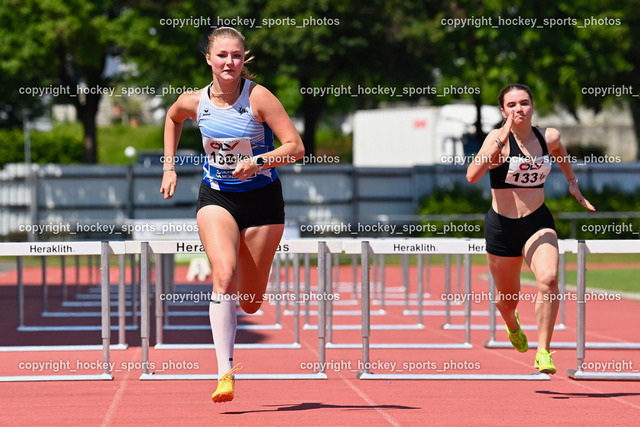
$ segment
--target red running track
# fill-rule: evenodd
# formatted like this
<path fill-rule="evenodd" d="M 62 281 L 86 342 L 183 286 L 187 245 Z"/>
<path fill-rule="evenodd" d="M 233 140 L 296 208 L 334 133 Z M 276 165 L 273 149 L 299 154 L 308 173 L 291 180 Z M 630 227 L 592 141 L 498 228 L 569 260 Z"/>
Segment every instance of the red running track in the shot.
<path fill-rule="evenodd" d="M 209 398 L 215 387 L 215 381 L 139 381 L 141 354 L 139 331 L 127 331 L 128 351 L 111 351 L 114 381 L 2 383 L 1 425 L 258 425 L 528 425 L 636 425 L 640 415 L 640 389 L 637 382 L 575 381 L 567 378 L 567 369 L 576 369 L 576 350 L 557 350 L 553 357 L 559 372 L 549 381 L 464 381 L 358 380 L 355 375 L 361 359 L 361 350 L 326 349 L 328 380 L 237 380 L 235 401 L 224 404 L 213 404 Z M 472 330 L 473 349 L 451 350 L 371 350 L 372 372 L 396 372 L 437 373 L 533 374 L 534 349 L 522 354 L 512 349 L 487 349 L 482 344 L 488 337 L 487 330 Z M 55 362 L 57 374 L 101 372 L 93 368 L 102 358 L 102 351 L 0 353 L 0 375 L 52 374 Z M 624 298 L 616 301 L 592 301 L 587 304 L 587 341 L 640 342 L 637 330 L 640 301 Z M 316 330 L 302 330 L 300 350 L 236 350 L 235 361 L 245 364 L 241 373 L 311 373 L 319 351 Z M 99 332 L 34 333 L 16 332 L 15 271 L 0 274 L 2 336 L 0 345 L 53 344 L 100 344 Z M 149 357 L 156 373 L 216 373 L 214 350 L 152 350 Z M 443 316 L 425 316 L 424 330 L 372 331 L 371 342 L 455 343 L 463 341 L 464 331 L 442 330 Z M 628 372 L 640 370 L 640 350 L 586 350 L 588 366 Z M 73 324 L 80 320 L 40 318 L 40 269 L 25 269 L 27 324 Z M 283 331 L 238 331 L 238 342 L 291 342 L 293 338 L 293 317 L 283 315 Z M 372 316 L 372 324 L 415 324 L 415 316 L 402 316 L 402 306 L 388 306 L 387 316 Z M 568 292 L 567 329 L 556 331 L 554 341 L 575 341 L 576 305 Z M 209 331 L 179 332 L 165 332 L 165 342 L 211 342 Z M 524 287 L 519 310 L 522 324 L 534 324 L 533 287 Z M 50 284 L 50 310 L 61 310 L 59 272 L 50 267 L 47 277 Z M 442 299 L 444 270 L 440 265 L 431 268 L 431 300 Z M 472 268 L 472 291 L 479 296 L 487 291 L 486 267 Z M 274 323 L 275 306 L 264 303 L 262 316 L 241 317 L 240 323 L 265 324 Z M 351 301 L 351 269 L 344 266 L 341 270 L 340 302 Z M 388 266 L 389 299 L 402 296 L 396 293 L 402 281 L 400 268 Z M 334 343 L 361 342 L 358 330 L 334 331 Z M 359 316 L 335 316 L 334 324 L 358 324 Z M 182 323 L 207 324 L 207 317 L 183 318 Z M 499 319 L 497 340 L 507 340 L 503 324 Z M 473 310 L 487 310 L 487 300 L 472 303 Z M 487 316 L 473 316 L 472 324 L 487 324 Z M 335 310 L 354 310 L 358 305 L 336 305 Z M 183 281 L 185 269 L 177 269 L 176 281 Z M 535 331 L 526 330 L 530 342 L 537 339 Z M 412 268 L 411 289 L 415 293 L 416 279 Z M 97 319 L 80 319 L 84 323 L 99 324 Z M 455 316 L 453 322 L 461 324 L 464 318 Z M 82 284 L 81 292 L 86 293 L 89 287 Z M 442 307 L 425 306 L 426 311 Z M 76 288 L 70 287 L 71 299 Z"/>

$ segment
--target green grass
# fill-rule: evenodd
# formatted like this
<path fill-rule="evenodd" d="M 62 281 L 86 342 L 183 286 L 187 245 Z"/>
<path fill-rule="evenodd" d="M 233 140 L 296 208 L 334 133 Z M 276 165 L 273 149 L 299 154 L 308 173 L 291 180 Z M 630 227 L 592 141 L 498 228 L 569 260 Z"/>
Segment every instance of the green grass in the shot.
<path fill-rule="evenodd" d="M 587 263 L 640 263 L 640 254 L 590 254 L 587 258 Z M 472 265 L 487 265 L 486 254 L 475 254 L 471 256 Z M 398 255 L 388 255 L 386 258 L 386 263 L 390 265 L 401 265 L 402 256 Z M 429 257 L 431 265 L 444 265 L 445 257 L 444 255 L 430 255 Z M 577 261 L 577 255 L 569 253 L 565 257 L 567 264 L 575 264 Z M 416 265 L 416 258 L 414 254 L 410 258 L 410 265 Z M 456 259 L 456 255 L 451 255 L 451 263 L 455 265 Z"/>
<path fill-rule="evenodd" d="M 339 161 L 337 163 L 344 164 L 351 164 L 353 160 L 353 146 L 352 135 L 343 135 L 336 131 L 322 127 L 321 126 L 316 135 L 316 155 L 320 156 L 324 155 L 331 156 L 337 156 Z M 335 163 L 327 163 L 331 165 Z"/>
<path fill-rule="evenodd" d="M 640 263 L 640 254 L 589 254 L 587 257 L 587 263 Z M 577 263 L 577 254 L 566 254 L 566 263 Z"/>
<path fill-rule="evenodd" d="M 100 164 L 134 164 L 136 159 L 129 159 L 124 155 L 124 151 L 127 146 L 134 146 L 138 153 L 145 151 L 163 151 L 163 126 L 142 125 L 137 127 L 114 125 L 107 127 L 100 127 L 97 132 L 98 146 L 98 160 Z M 323 128 L 318 131 L 316 146 L 317 151 L 316 155 L 338 156 L 340 164 L 348 164 L 352 162 L 352 143 L 351 136 L 346 136 Z M 201 141 L 198 129 L 190 126 L 184 126 L 179 148 L 186 149 L 201 150 Z M 78 123 L 67 125 L 76 128 L 81 132 L 83 127 Z"/>
<path fill-rule="evenodd" d="M 161 151 L 163 148 L 163 128 L 156 126 L 144 126 L 134 127 L 116 125 L 108 127 L 100 127 L 97 132 L 98 146 L 98 160 L 100 164 L 134 164 L 137 156 L 133 158 L 128 158 L 124 155 L 124 151 L 127 146 L 133 146 L 139 154 L 142 151 Z"/>
<path fill-rule="evenodd" d="M 621 269 L 587 270 L 586 277 L 586 285 L 587 289 L 597 289 L 628 293 L 640 293 L 640 285 L 639 281 L 640 273 L 640 269 L 628 268 L 630 269 Z M 575 286 L 577 282 L 577 275 L 576 271 L 566 271 L 566 284 L 570 286 Z M 520 276 L 524 280 L 535 281 L 535 277 L 531 272 L 527 271 Z"/>
<path fill-rule="evenodd" d="M 640 293 L 640 269 L 636 268 L 602 269 L 589 268 L 590 265 L 598 264 L 617 263 L 640 263 L 640 256 L 637 254 L 589 254 L 586 259 L 587 263 L 586 284 L 587 288 L 632 293 Z M 566 284 L 574 287 L 577 283 L 577 271 L 566 269 Z M 527 271 L 523 272 L 521 276 L 523 280 L 536 281 L 533 275 L 526 266 Z M 566 254 L 566 263 L 575 265 L 577 262 L 577 254 Z"/>
<path fill-rule="evenodd" d="M 600 289 L 628 293 L 640 293 L 640 269 L 636 268 L 604 269 L 589 269 L 589 265 L 608 263 L 640 263 L 640 256 L 636 254 L 589 254 L 587 258 L 587 267 L 586 284 L 589 289 Z M 566 284 L 574 287 L 577 282 L 577 274 L 575 270 L 566 270 Z M 430 265 L 443 266 L 445 261 L 444 255 L 430 255 L 429 260 Z M 386 265 L 401 265 L 402 257 L 398 255 L 389 255 L 385 261 Z M 472 255 L 472 265 L 487 265 L 487 260 L 485 255 Z M 524 270 L 521 276 L 523 280 L 535 281 L 535 278 L 526 265 L 522 264 Z M 576 254 L 566 254 L 566 261 L 567 265 L 575 265 L 577 260 Z M 452 269 L 456 269 L 456 256 L 452 255 L 450 260 Z M 416 256 L 410 256 L 410 265 L 416 266 Z M 351 262 L 342 256 L 340 264 L 348 264 Z"/>

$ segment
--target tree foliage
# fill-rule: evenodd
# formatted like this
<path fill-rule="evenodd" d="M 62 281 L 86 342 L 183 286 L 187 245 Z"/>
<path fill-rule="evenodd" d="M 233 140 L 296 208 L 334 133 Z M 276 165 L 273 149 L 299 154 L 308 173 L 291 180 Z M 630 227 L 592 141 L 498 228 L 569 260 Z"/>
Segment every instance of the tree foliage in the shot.
<path fill-rule="evenodd" d="M 45 103 L 64 103 L 73 104 L 84 127 L 84 160 L 88 163 L 96 163 L 96 116 L 99 102 L 105 89 L 111 86 L 110 78 L 104 73 L 107 57 L 118 50 L 120 35 L 119 21 L 128 5 L 118 1 L 102 1 L 72 0 L 61 2 L 54 0 L 4 0 L 0 6 L 0 21 L 3 42 L 0 46 L 0 72 L 4 81 L 0 92 L 5 103 L 11 106 L 10 111 L 15 112 L 17 107 L 36 107 Z M 87 88 L 79 91 L 78 86 Z"/>
<path fill-rule="evenodd" d="M 640 13 L 634 1 L 578 0 L 543 1 L 508 4 L 498 0 L 419 1 L 377 0 L 342 2 L 327 0 L 294 1 L 288 0 L 153 1 L 25 0 L 6 0 L 0 4 L 0 31 L 3 41 L 0 47 L 0 113 L 4 111 L 5 122 L 17 122 L 21 108 L 38 108 L 42 103 L 74 103 L 85 129 L 85 162 L 96 162 L 95 116 L 101 95 L 36 97 L 19 93 L 17 88 L 56 85 L 75 87 L 83 82 L 87 87 L 142 86 L 170 105 L 184 89 L 204 87 L 212 78 L 203 56 L 207 36 L 214 26 L 230 24 L 245 34 L 246 44 L 256 58 L 251 68 L 259 81 L 278 95 L 289 113 L 304 118 L 306 152 L 314 153 L 316 132 L 323 116 L 401 102 L 410 105 L 420 103 L 444 104 L 460 98 L 479 105 L 495 103 L 499 87 L 515 81 L 524 82 L 533 88 L 537 110 L 547 111 L 560 104 L 575 113 L 580 104 L 599 110 L 605 102 L 629 100 L 634 117 L 637 133 L 640 137 L 640 98 L 626 95 L 593 96 L 582 92 L 585 87 L 633 86 L 637 95 L 640 83 L 634 69 L 640 57 L 632 42 L 640 36 Z M 105 65 L 110 57 L 127 66 L 125 74 L 105 75 Z M 410 96 L 403 89 L 432 87 L 435 92 Z M 383 91 L 379 88 L 396 88 L 395 96 Z M 466 20 L 466 25 L 452 25 L 453 19 Z"/>

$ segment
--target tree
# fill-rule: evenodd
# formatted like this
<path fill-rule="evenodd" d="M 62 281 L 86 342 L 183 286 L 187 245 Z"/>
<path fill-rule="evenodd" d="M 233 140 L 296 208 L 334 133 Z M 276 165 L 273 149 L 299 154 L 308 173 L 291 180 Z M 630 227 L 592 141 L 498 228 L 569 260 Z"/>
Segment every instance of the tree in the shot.
<path fill-rule="evenodd" d="M 288 111 L 303 117 L 305 131 L 303 140 L 308 154 L 315 153 L 315 137 L 320 119 L 326 112 L 349 111 L 358 106 L 374 106 L 381 101 L 394 101 L 388 97 L 370 94 L 353 97 L 348 94 L 337 95 L 332 89 L 340 87 L 349 88 L 355 96 L 358 86 L 372 87 L 393 85 L 419 81 L 423 84 L 430 84 L 435 51 L 431 44 L 435 27 L 430 25 L 429 8 L 396 0 L 337 2 L 314 0 L 307 2 L 294 2 L 287 0 L 244 0 L 240 1 L 220 1 L 215 4 L 192 2 L 172 3 L 162 11 L 144 6 L 136 12 L 149 26 L 146 30 L 137 25 L 137 31 L 128 31 L 123 47 L 126 56 L 136 61 L 140 74 L 150 84 L 158 87 L 203 85 L 210 81 L 209 72 L 201 54 L 210 25 L 195 28 L 193 24 L 204 17 L 213 25 L 232 24 L 246 36 L 246 45 L 257 58 L 249 68 L 258 75 L 257 81 L 263 83 L 278 95 Z M 175 26 L 156 25 L 167 18 L 188 24 Z"/>
<path fill-rule="evenodd" d="M 633 120 L 637 144 L 637 159 L 640 160 L 640 73 L 636 70 L 640 68 L 640 49 L 633 43 L 640 40 L 640 8 L 638 2 L 627 1 L 621 4 L 621 9 L 614 16 L 618 17 L 623 24 L 626 30 L 624 33 L 618 32 L 618 33 L 627 47 L 624 53 L 624 59 L 629 66 L 625 67 L 624 71 L 615 74 L 615 87 L 620 88 L 630 88 L 632 94 L 627 93 L 624 97 L 628 100 Z"/>
<path fill-rule="evenodd" d="M 375 93 L 380 89 L 399 86 L 404 88 L 410 81 L 427 85 L 432 82 L 432 71 L 436 56 L 431 41 L 435 36 L 428 8 L 425 4 L 409 4 L 403 1 L 384 0 L 345 2 L 331 2 L 317 0 L 308 2 L 269 1 L 263 11 L 263 22 L 278 22 L 289 17 L 287 25 L 276 25 L 270 29 L 251 29 L 248 37 L 260 47 L 255 51 L 260 59 L 255 68 L 270 80 L 278 81 L 278 76 L 284 74 L 294 81 L 301 95 L 300 108 L 305 128 L 304 141 L 307 152 L 315 152 L 315 133 L 320 119 L 327 111 L 352 110 L 358 107 L 377 105 L 380 101 L 395 102 L 388 94 Z M 342 88 L 350 92 L 336 96 Z M 311 92 L 315 89 L 324 93 Z"/>
<path fill-rule="evenodd" d="M 96 116 L 100 99 L 110 87 L 110 77 L 105 74 L 105 66 L 108 56 L 117 51 L 119 34 L 119 21 L 125 8 L 124 2 L 112 1 L 92 2 L 85 0 L 71 0 L 64 2 L 52 0 L 5 0 L 0 6 L 0 20 L 2 26 L 3 42 L 0 46 L 0 72 L 7 75 L 14 84 L 2 88 L 2 95 L 15 104 L 36 105 L 43 101 L 37 97 L 46 97 L 51 103 L 73 103 L 84 128 L 84 162 L 97 163 L 96 139 Z M 25 94 L 26 87 L 36 96 Z"/>
<path fill-rule="evenodd" d="M 480 91 L 425 97 L 434 104 L 460 99 L 472 99 L 479 113 L 481 104 L 494 104 L 499 86 L 515 81 L 528 82 L 536 94 L 536 109 L 544 110 L 561 103 L 574 113 L 580 104 L 599 109 L 606 98 L 584 96 L 581 90 L 585 86 L 623 84 L 640 86 L 639 76 L 632 68 L 640 59 L 628 36 L 638 34 L 638 10 L 629 2 L 613 7 L 606 0 L 544 1 L 506 7 L 498 0 L 419 1 L 379 0 L 344 2 L 317 0 L 298 2 L 287 0 L 221 0 L 215 3 L 194 1 L 110 0 L 93 3 L 88 0 L 69 0 L 63 4 L 54 0 L 5 0 L 0 6 L 0 30 L 4 42 L 0 47 L 0 94 L 9 120 L 16 120 L 18 109 L 37 106 L 42 97 L 19 93 L 19 88 L 68 88 L 68 92 L 48 93 L 47 102 L 73 103 L 84 126 L 85 162 L 96 162 L 96 112 L 104 91 L 115 84 L 146 89 L 149 95 L 161 96 L 165 105 L 173 102 L 184 89 L 204 87 L 212 78 L 203 56 L 207 35 L 215 26 L 230 25 L 240 30 L 247 36 L 247 46 L 257 58 L 251 69 L 259 75 L 256 80 L 273 90 L 291 114 L 303 116 L 305 127 L 304 139 L 307 153 L 315 153 L 315 134 L 323 115 L 400 102 L 414 104 L 420 96 L 393 96 L 373 90 L 379 88 L 442 87 L 476 88 Z M 104 67 L 109 58 L 116 58 L 129 69 L 125 74 L 106 76 Z M 581 29 L 584 18 L 619 19 L 620 25 L 592 25 Z M 637 134 L 640 135 L 640 98 L 630 98 Z M 442 18 L 470 19 L 465 27 L 451 27 Z M 542 20 L 570 18 L 579 22 L 549 26 Z M 518 24 L 518 18 L 537 20 L 537 25 Z M 476 134 L 481 137 L 480 118 L 477 114 Z M 78 87 L 88 87 L 89 93 L 77 95 Z M 482 18 L 491 18 L 495 26 L 477 21 Z M 515 24 L 503 24 L 499 20 L 512 19 Z M 336 93 L 342 88 L 348 88 L 350 93 Z M 359 88 L 369 89 L 368 93 L 357 92 Z"/>
<path fill-rule="evenodd" d="M 472 95 L 476 106 L 486 103 L 495 104 L 499 88 L 509 83 L 518 82 L 529 84 L 534 92 L 536 109 L 547 112 L 557 105 L 565 106 L 577 119 L 577 108 L 582 105 L 596 110 L 601 108 L 607 98 L 584 95 L 583 88 L 597 86 L 611 86 L 617 81 L 629 82 L 637 77 L 637 73 L 629 73 L 638 61 L 637 49 L 632 49 L 628 33 L 633 26 L 623 18 L 624 12 L 618 8 L 611 11 L 608 1 L 553 1 L 531 2 L 504 8 L 501 2 L 469 0 L 442 5 L 446 19 L 459 19 L 457 28 L 449 27 L 443 45 L 452 55 L 453 60 L 443 67 L 443 83 L 458 85 L 470 84 L 481 88 L 480 94 Z M 635 120 L 637 134 L 640 127 L 640 110 Z M 476 126 L 477 135 L 481 134 L 478 120 Z M 631 103 L 638 103 L 636 97 Z M 444 97 L 443 102 L 451 101 Z"/>

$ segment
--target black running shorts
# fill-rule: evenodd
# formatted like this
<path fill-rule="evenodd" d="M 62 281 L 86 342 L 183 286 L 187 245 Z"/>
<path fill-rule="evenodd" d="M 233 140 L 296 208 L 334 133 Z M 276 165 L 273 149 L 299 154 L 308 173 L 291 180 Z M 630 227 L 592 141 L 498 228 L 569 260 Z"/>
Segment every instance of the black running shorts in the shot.
<path fill-rule="evenodd" d="M 538 231 L 542 229 L 549 228 L 555 230 L 555 225 L 553 217 L 546 205 L 542 204 L 537 210 L 527 216 L 520 218 L 508 218 L 497 213 L 491 208 L 485 217 L 485 224 L 484 231 L 486 243 L 486 249 L 489 254 L 507 257 L 515 257 L 522 256 L 524 246 L 530 237 Z"/>
<path fill-rule="evenodd" d="M 213 189 L 203 181 L 200 187 L 196 212 L 205 206 L 212 205 L 220 206 L 227 210 L 235 220 L 240 231 L 255 226 L 274 224 L 284 224 L 285 215 L 281 181 L 277 179 L 271 183 L 263 187 L 253 190 L 242 192 L 226 192 Z"/>

